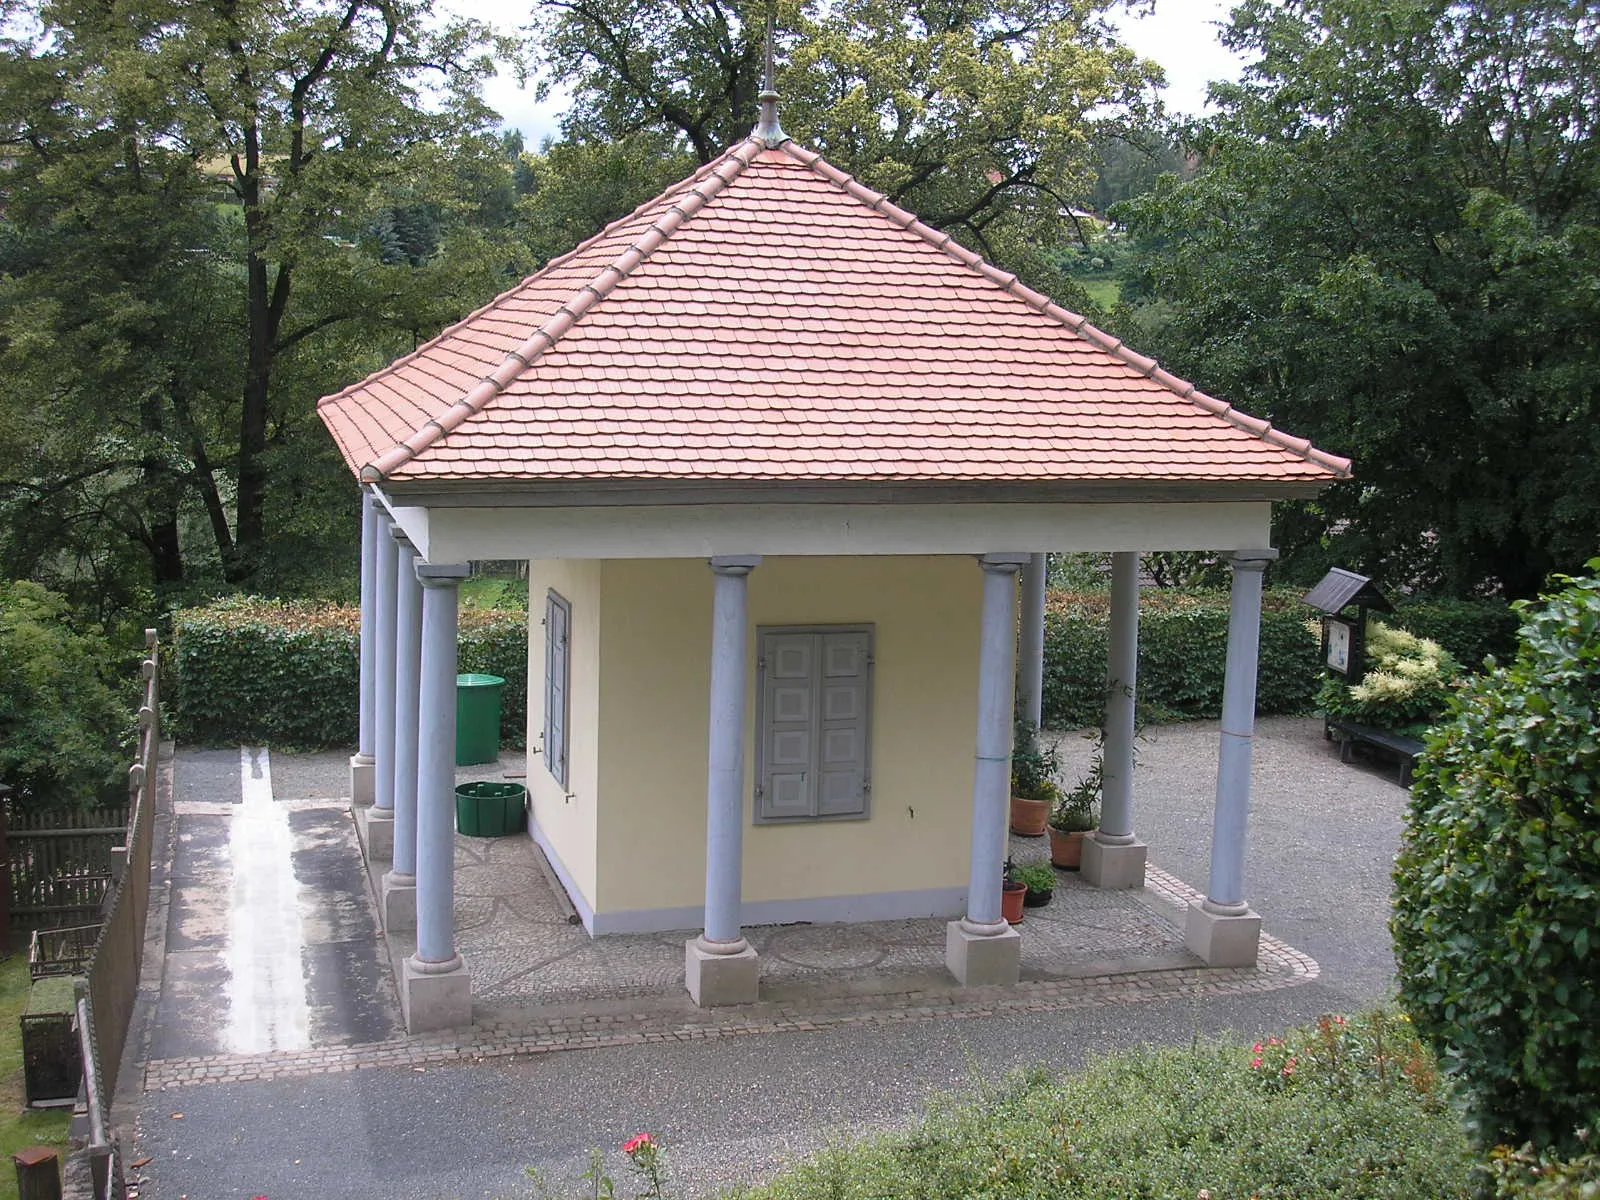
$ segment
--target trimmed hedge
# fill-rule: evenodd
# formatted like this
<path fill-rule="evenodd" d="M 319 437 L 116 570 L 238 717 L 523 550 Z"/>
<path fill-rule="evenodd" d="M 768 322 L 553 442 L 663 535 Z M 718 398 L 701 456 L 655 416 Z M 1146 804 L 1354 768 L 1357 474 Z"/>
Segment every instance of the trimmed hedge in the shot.
<path fill-rule="evenodd" d="M 174 613 L 174 714 L 176 735 L 188 741 L 217 744 L 258 743 L 299 748 L 354 746 L 359 735 L 359 609 L 353 606 L 240 597 Z M 495 674 L 507 680 L 502 699 L 501 744 L 518 748 L 525 744 L 527 671 L 526 613 L 463 608 L 460 614 L 459 671 Z"/>
<path fill-rule="evenodd" d="M 1515 654 L 1520 618 L 1506 600 L 1438 600 L 1408 600 L 1398 603 L 1395 613 L 1380 617 L 1388 624 L 1439 644 L 1468 671 L 1477 672 L 1482 668 L 1484 657 L 1492 655 L 1502 662 Z"/>
<path fill-rule="evenodd" d="M 1141 595 L 1138 700 L 1145 720 L 1214 718 L 1220 715 L 1226 655 L 1229 596 L 1225 591 L 1199 593 L 1149 589 Z M 1045 725 L 1064 729 L 1097 725 L 1102 720 L 1109 633 L 1109 596 L 1105 593 L 1051 593 L 1046 614 L 1043 712 Z M 1310 711 L 1321 680 L 1319 641 L 1307 622 L 1313 613 L 1300 602 L 1299 593 L 1276 589 L 1264 594 L 1256 711 L 1262 715 Z"/>

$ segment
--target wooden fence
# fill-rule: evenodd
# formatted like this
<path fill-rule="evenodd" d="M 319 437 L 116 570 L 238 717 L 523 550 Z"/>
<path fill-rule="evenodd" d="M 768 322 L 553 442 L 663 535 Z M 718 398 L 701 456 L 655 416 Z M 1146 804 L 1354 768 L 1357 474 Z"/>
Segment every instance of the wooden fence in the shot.
<path fill-rule="evenodd" d="M 40 814 L 0 814 L 4 829 L 0 836 L 9 884 L 10 907 L 8 926 L 11 945 L 25 944 L 30 931 L 96 923 L 100 920 L 103 905 L 120 859 L 118 850 L 126 838 L 130 809 L 116 808 Z"/>
<path fill-rule="evenodd" d="M 120 1171 L 110 1124 L 110 1111 L 139 984 L 150 892 L 151 860 L 161 733 L 159 697 L 159 648 L 155 630 L 146 630 L 147 657 L 142 665 L 146 693 L 139 714 L 140 739 L 137 757 L 129 771 L 129 808 L 132 816 L 125 830 L 120 870 L 106 902 L 104 922 L 90 958 L 86 978 L 78 982 L 77 1009 L 90 1133 L 87 1151 L 97 1200 L 120 1193 Z"/>

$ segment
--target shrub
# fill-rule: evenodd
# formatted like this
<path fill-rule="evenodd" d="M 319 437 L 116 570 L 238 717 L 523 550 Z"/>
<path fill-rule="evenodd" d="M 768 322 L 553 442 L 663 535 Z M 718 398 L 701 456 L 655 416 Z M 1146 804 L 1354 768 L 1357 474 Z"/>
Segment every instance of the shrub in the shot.
<path fill-rule="evenodd" d="M 26 811 L 62 807 L 91 807 L 111 800 L 127 768 L 120 744 L 130 725 L 136 707 L 117 684 L 117 657 L 98 627 L 74 628 L 68 599 L 31 582 L 0 582 L 0 780 L 14 787 L 13 804 Z"/>
<path fill-rule="evenodd" d="M 1146 589 L 1141 598 L 1138 697 L 1142 713 L 1150 720 L 1215 717 L 1220 714 L 1225 670 L 1229 600 L 1227 592 L 1187 592 Z M 1045 723 L 1058 729 L 1095 725 L 1102 721 L 1109 628 L 1109 599 L 1106 594 L 1053 592 L 1047 609 L 1043 701 Z M 1311 708 L 1321 678 L 1318 640 L 1305 626 L 1306 611 L 1296 592 L 1274 590 L 1263 597 L 1256 711 L 1262 714 L 1305 712 Z"/>
<path fill-rule="evenodd" d="M 1348 719 L 1398 734 L 1420 737 L 1445 711 L 1461 668 L 1438 643 L 1370 619 L 1366 630 L 1369 670 L 1359 682 L 1350 686 L 1342 678 L 1329 675 L 1318 694 L 1318 706 L 1330 717 Z"/>
<path fill-rule="evenodd" d="M 1519 1149 L 1499 1146 L 1491 1156 L 1490 1167 L 1497 1200 L 1596 1200 L 1600 1195 L 1600 1157 L 1590 1152 L 1566 1161 L 1526 1145 Z M 1584 1138 L 1586 1144 L 1593 1139 Z"/>
<path fill-rule="evenodd" d="M 1519 617 L 1506 600 L 1411 599 L 1400 602 L 1386 620 L 1391 625 L 1440 644 L 1458 663 L 1474 671 L 1480 670 L 1486 655 L 1502 660 L 1515 652 Z"/>
<path fill-rule="evenodd" d="M 935 1200 L 946 1197 L 1051 1197 L 1063 1200 L 1140 1197 L 1150 1200 L 1194 1200 L 1199 1197 L 1293 1197 L 1297 1200 L 1407 1200 L 1469 1196 L 1470 1154 L 1423 1051 L 1403 1023 L 1385 1013 L 1351 1020 L 1331 1036 L 1318 1027 L 1288 1035 L 1279 1045 L 1325 1047 L 1326 1053 L 1306 1053 L 1288 1075 L 1251 1065 L 1262 1056 L 1253 1050 L 1214 1044 L 1174 1050 L 1141 1049 L 1101 1059 L 1077 1075 L 1054 1079 L 1039 1071 L 991 1088 L 975 1101 L 945 1102 L 912 1132 L 872 1138 L 825 1152 L 746 1195 L 782 1200 L 830 1197 Z"/>
<path fill-rule="evenodd" d="M 209 743 L 257 742 L 294 747 L 352 746 L 359 733 L 359 608 L 321 603 L 241 597 L 224 600 L 203 608 L 180 610 L 174 617 L 175 717 L 178 736 Z M 517 612 L 462 609 L 457 661 L 461 671 L 496 674 L 508 680 L 502 695 L 502 743 L 520 747 L 525 741 L 526 699 L 526 615 Z"/>
<path fill-rule="evenodd" d="M 1600 680 L 1600 579 L 1557 579 L 1564 586 L 1541 607 L 1518 606 L 1525 618 L 1515 659 L 1465 687 L 1452 704 L 1449 720 L 1432 731 L 1417 771 L 1396 871 L 1394 931 L 1402 1000 L 1449 1070 L 1461 1077 L 1472 1130 L 1484 1145 L 1527 1142 L 1565 1154 L 1580 1150 L 1575 1131 L 1600 1120 L 1600 977 L 1594 921 L 1600 889 L 1600 739 L 1596 730 Z"/>

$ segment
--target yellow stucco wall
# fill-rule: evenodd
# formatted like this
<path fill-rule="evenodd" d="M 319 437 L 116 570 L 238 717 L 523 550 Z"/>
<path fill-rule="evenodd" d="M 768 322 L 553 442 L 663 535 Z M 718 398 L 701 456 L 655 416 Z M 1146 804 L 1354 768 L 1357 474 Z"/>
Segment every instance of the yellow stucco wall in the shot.
<path fill-rule="evenodd" d="M 595 561 L 535 561 L 529 563 L 529 669 L 527 746 L 543 749 L 545 641 L 543 622 L 548 591 L 552 589 L 568 601 L 571 609 L 568 786 L 563 790 L 537 753 L 528 755 L 527 782 L 535 820 L 586 901 L 592 905 L 597 889 L 597 810 L 600 744 L 599 677 L 601 619 L 603 612 L 601 592 L 602 564 Z"/>
<path fill-rule="evenodd" d="M 752 819 L 753 745 L 747 745 L 743 893 L 747 903 L 965 887 L 968 867 L 982 573 L 971 557 L 948 557 L 768 558 L 749 578 L 751 673 L 748 701 L 753 725 L 755 627 L 771 625 L 874 624 L 875 630 L 871 817 L 867 820 L 755 826 Z M 707 704 L 713 575 L 703 560 L 612 560 L 601 565 L 598 729 L 600 737 L 597 888 L 586 894 L 599 914 L 694 906 L 704 901 Z M 573 691 L 579 696 L 579 658 L 575 656 Z"/>

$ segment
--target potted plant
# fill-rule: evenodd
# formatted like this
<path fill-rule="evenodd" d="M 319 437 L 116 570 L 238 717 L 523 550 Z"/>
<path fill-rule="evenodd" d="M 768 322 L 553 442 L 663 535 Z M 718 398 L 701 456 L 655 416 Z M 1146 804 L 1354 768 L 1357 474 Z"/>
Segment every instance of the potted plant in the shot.
<path fill-rule="evenodd" d="M 1100 796 L 1103 767 L 1101 750 L 1098 744 L 1094 750 L 1088 772 L 1074 787 L 1062 794 L 1056 803 L 1049 818 L 1051 861 L 1055 866 L 1073 870 L 1080 869 L 1083 839 L 1097 824 L 1097 804 Z"/>
<path fill-rule="evenodd" d="M 1055 871 L 1049 864 L 1040 862 L 1013 868 L 1010 876 L 1017 882 L 1025 886 L 1024 907 L 1040 907 L 1048 904 L 1051 900 L 1056 883 Z"/>
<path fill-rule="evenodd" d="M 1012 925 L 1021 923 L 1027 890 L 1026 884 L 1014 878 L 1014 864 L 1007 858 L 1002 880 L 1002 917 Z"/>
<path fill-rule="evenodd" d="M 1059 765 L 1055 746 L 1042 747 L 1039 741 L 1037 727 L 1026 719 L 1016 721 L 1011 771 L 1010 829 L 1019 836 L 1034 837 L 1043 836 L 1053 808 L 1062 794 L 1053 777 Z"/>

